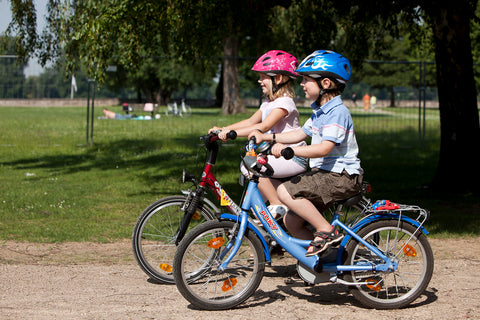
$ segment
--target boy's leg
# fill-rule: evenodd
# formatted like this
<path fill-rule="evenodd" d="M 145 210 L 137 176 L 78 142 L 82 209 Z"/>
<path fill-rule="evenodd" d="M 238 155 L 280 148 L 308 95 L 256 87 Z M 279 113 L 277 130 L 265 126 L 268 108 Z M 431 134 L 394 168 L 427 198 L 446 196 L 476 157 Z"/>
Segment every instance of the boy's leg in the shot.
<path fill-rule="evenodd" d="M 327 232 L 331 230 L 331 225 L 316 208 L 313 203 L 306 199 L 302 198 L 293 199 L 292 197 L 283 184 L 278 187 L 277 192 L 280 200 L 299 216 L 301 218 L 307 221 L 318 231 L 323 231 Z M 291 220 L 292 227 L 297 228 L 296 220 Z M 289 229 L 286 224 L 288 230 L 293 233 L 294 231 Z M 298 232 L 304 233 L 304 231 L 296 230 Z"/>

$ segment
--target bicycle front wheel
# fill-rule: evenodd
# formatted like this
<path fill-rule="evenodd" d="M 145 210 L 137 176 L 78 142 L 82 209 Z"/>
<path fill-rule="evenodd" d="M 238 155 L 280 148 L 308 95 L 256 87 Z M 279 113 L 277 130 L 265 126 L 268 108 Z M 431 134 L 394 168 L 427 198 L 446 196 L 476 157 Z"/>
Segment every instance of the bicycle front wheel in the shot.
<path fill-rule="evenodd" d="M 181 209 L 184 205 L 186 198 L 185 196 L 169 196 L 156 201 L 146 208 L 137 220 L 132 233 L 132 244 L 134 255 L 141 269 L 153 280 L 160 283 L 174 283 L 172 271 L 173 259 L 176 247 L 174 241 L 174 237 L 184 213 Z M 211 220 L 215 219 L 215 214 L 213 210 L 203 203 L 201 207 L 197 209 L 191 221 L 187 231 L 207 220 Z"/>
<path fill-rule="evenodd" d="M 224 251 L 229 241 L 234 241 L 235 223 L 230 221 L 208 221 L 191 230 L 180 243 L 175 254 L 173 268 L 175 282 L 180 293 L 191 303 L 199 308 L 207 310 L 221 310 L 231 308 L 240 304 L 250 297 L 257 289 L 263 277 L 265 266 L 265 259 L 262 244 L 254 232 L 247 229 L 240 249 L 223 272 L 218 269 L 223 260 L 229 254 Z"/>
<path fill-rule="evenodd" d="M 397 220 L 380 220 L 360 229 L 357 234 L 371 244 L 375 246 L 386 255 L 398 263 L 396 271 L 379 272 L 367 271 L 353 271 L 347 275 L 347 279 L 359 285 L 352 287 L 352 293 L 357 300 L 368 307 L 379 309 L 392 309 L 405 307 L 419 297 L 426 289 L 431 279 L 434 266 L 433 252 L 425 235 L 413 225 Z M 353 239 L 347 244 L 346 250 L 348 254 L 348 262 L 353 265 L 377 264 L 383 262 L 363 245 Z"/>

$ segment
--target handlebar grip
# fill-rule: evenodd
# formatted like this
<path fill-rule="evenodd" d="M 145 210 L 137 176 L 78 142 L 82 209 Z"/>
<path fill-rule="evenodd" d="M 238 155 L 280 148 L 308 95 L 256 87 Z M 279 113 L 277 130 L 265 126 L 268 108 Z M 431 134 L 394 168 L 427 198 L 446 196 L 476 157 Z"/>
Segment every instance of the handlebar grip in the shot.
<path fill-rule="evenodd" d="M 281 155 L 287 160 L 292 159 L 294 155 L 294 150 L 290 147 L 288 147 L 286 148 L 281 151 Z"/>
<path fill-rule="evenodd" d="M 237 135 L 236 131 L 232 130 L 227 133 L 227 138 L 231 140 L 235 140 L 237 136 Z"/>

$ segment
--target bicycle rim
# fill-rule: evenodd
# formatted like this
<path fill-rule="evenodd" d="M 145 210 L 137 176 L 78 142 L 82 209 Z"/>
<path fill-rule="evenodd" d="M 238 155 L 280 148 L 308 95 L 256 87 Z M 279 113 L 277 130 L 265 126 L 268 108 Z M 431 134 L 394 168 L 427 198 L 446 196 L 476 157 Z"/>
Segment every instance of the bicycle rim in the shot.
<path fill-rule="evenodd" d="M 174 242 L 174 236 L 176 232 L 184 213 L 181 209 L 187 197 L 181 196 L 172 196 L 158 200 L 149 206 L 141 215 L 138 219 L 133 231 L 132 238 L 132 243 L 134 255 L 139 265 L 146 274 L 155 281 L 161 283 L 174 283 L 172 270 L 174 253 L 176 249 Z M 214 219 L 214 213 L 205 205 L 201 208 L 197 209 L 191 221 L 187 232 L 195 226 L 205 221 Z"/>
<path fill-rule="evenodd" d="M 422 294 L 428 285 L 433 272 L 433 253 L 426 237 L 412 225 L 394 220 L 381 220 L 365 227 L 358 232 L 359 236 L 373 244 L 385 254 L 398 262 L 397 270 L 390 272 L 356 271 L 349 273 L 348 280 L 362 285 L 352 287 L 352 292 L 355 298 L 367 306 L 378 309 L 390 309 L 403 307 L 411 303 Z M 363 246 L 353 239 L 347 246 L 347 251 L 349 255 L 349 262 L 354 265 L 367 264 L 375 265 L 383 262 Z"/>
<path fill-rule="evenodd" d="M 242 303 L 254 293 L 262 279 L 265 266 L 265 259 L 261 243 L 257 236 L 247 230 L 239 251 L 224 271 L 219 271 L 218 268 L 222 262 L 221 254 L 233 234 L 234 223 L 229 221 L 209 221 L 192 230 L 181 242 L 174 259 L 174 270 L 175 282 L 182 295 L 190 302 L 201 309 L 212 310 L 219 310 L 231 308 Z"/>

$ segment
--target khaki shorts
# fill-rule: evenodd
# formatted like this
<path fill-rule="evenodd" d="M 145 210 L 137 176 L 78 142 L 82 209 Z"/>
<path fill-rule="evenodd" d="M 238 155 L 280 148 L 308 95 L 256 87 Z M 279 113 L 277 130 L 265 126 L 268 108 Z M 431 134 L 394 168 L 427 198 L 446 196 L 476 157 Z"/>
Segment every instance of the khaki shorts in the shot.
<path fill-rule="evenodd" d="M 360 192 L 362 184 L 363 175 L 349 175 L 345 170 L 341 173 L 337 173 L 316 169 L 292 178 L 283 184 L 286 189 L 294 199 L 300 198 L 304 198 L 312 202 L 320 212 L 324 211 L 335 202 L 341 200 L 348 198 Z"/>

